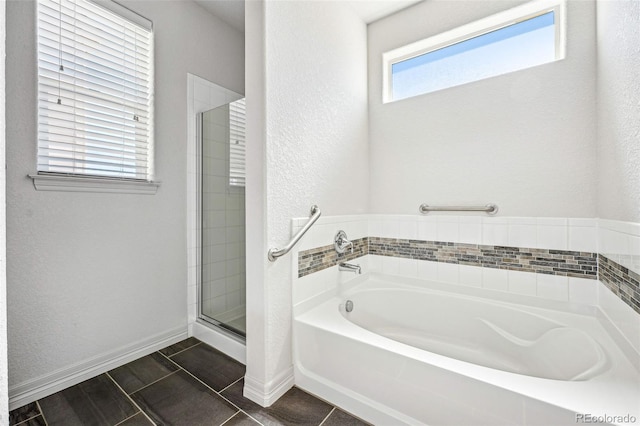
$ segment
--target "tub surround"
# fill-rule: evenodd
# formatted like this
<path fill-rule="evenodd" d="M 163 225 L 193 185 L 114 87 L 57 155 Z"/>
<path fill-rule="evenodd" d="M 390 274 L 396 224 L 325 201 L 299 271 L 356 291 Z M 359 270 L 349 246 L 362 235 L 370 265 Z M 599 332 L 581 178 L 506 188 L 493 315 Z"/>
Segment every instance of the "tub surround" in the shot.
<path fill-rule="evenodd" d="M 627 305 L 640 315 L 640 290 L 637 266 L 640 255 L 640 226 L 633 223 L 581 218 L 537 218 L 456 216 L 359 215 L 323 217 L 304 239 L 297 252 L 297 266 L 293 276 L 303 280 L 299 283 L 302 287 L 317 279 L 309 276 L 335 266 L 340 262 L 358 259 L 368 265 L 363 271 L 375 271 L 431 279 L 458 284 L 487 287 L 493 289 L 594 306 L 598 303 L 596 295 L 597 279 Z M 333 234 L 343 227 L 354 244 L 354 252 L 337 255 L 331 243 Z M 304 291 L 294 291 L 294 303 L 315 293 L 307 287 Z M 293 232 L 303 225 L 307 219 L 293 219 Z M 317 286 L 315 294 L 325 288 Z"/>
<path fill-rule="evenodd" d="M 640 366 L 640 328 L 637 260 L 640 253 L 640 225 L 594 219 L 455 216 L 381 215 L 322 216 L 294 249 L 293 279 L 295 383 L 299 386 L 343 406 L 376 424 L 574 424 L 577 413 L 605 413 L 634 411 L 638 395 L 637 376 Z M 483 367 L 415 348 L 374 333 L 347 321 L 337 308 L 347 298 L 359 303 L 356 292 L 394 288 L 403 292 L 413 288 L 420 292 L 448 293 L 481 300 L 490 305 L 516 304 L 544 316 L 552 311 L 561 324 L 588 322 L 587 335 L 597 340 L 611 362 L 600 375 L 581 382 L 567 382 L 526 376 Z M 343 230 L 354 244 L 354 252 L 337 255 L 332 243 L 336 231 Z M 385 295 L 371 311 L 386 316 L 385 309 L 407 309 L 408 302 L 393 302 Z M 361 265 L 363 275 L 339 271 L 337 265 L 342 260 Z M 291 233 L 298 232 L 308 218 L 293 219 Z M 427 315 L 441 306 L 437 304 L 413 315 Z M 456 325 L 461 319 L 456 316 L 443 323 Z M 418 320 L 419 325 L 439 322 Z M 435 318 L 446 318 L 443 312 Z"/>
<path fill-rule="evenodd" d="M 303 251 L 298 253 L 298 278 L 308 275 L 339 264 L 341 262 L 346 262 L 369 254 L 369 237 L 350 240 L 353 244 L 353 251 L 347 250 L 341 254 L 337 253 L 333 244 L 319 247 Z"/>
<path fill-rule="evenodd" d="M 617 263 L 603 255 L 598 255 L 598 267 L 599 279 L 603 284 L 637 313 L 640 314 L 640 274 L 637 273 Z"/>

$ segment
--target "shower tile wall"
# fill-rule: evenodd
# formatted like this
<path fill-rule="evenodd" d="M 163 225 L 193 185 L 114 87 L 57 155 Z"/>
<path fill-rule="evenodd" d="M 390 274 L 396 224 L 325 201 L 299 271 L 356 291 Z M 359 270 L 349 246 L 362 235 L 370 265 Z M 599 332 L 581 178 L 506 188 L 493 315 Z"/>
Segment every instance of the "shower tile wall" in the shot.
<path fill-rule="evenodd" d="M 640 295 L 640 223 L 636 223 L 602 220 L 599 227 L 599 254 L 600 280 L 603 284 L 598 289 L 598 303 L 601 309 L 611 320 L 640 355 L 640 311 L 639 307 Z M 637 368 L 640 368 L 640 364 L 636 364 Z M 629 309 L 625 309 L 628 305 Z"/>
<path fill-rule="evenodd" d="M 225 105 L 205 113 L 203 121 L 203 133 L 202 190 L 203 194 L 202 217 L 203 234 L 202 241 L 202 313 L 219 321 L 227 323 L 244 316 L 245 306 L 245 255 L 244 242 L 245 238 L 244 217 L 245 211 L 244 188 L 230 186 L 228 173 L 229 167 L 229 106 Z"/>

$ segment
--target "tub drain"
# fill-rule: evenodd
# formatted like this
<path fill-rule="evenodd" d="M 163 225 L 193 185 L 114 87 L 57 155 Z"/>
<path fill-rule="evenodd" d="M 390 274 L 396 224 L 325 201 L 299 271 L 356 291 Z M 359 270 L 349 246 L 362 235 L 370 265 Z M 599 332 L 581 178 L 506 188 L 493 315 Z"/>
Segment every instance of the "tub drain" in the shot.
<path fill-rule="evenodd" d="M 347 300 L 345 304 L 345 311 L 348 313 L 352 311 L 354 306 L 352 301 L 351 300 Z"/>

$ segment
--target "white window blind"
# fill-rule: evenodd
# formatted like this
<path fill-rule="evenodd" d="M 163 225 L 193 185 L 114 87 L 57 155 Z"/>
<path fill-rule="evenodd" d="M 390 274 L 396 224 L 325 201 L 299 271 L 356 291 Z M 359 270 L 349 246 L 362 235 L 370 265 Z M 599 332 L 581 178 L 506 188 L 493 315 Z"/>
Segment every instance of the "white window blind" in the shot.
<path fill-rule="evenodd" d="M 153 42 L 150 22 L 112 2 L 96 3 L 84 0 L 38 0 L 37 12 L 38 98 L 38 148 L 37 169 L 39 174 L 60 174 L 153 181 Z"/>
<path fill-rule="evenodd" d="M 246 176 L 246 162 L 245 158 L 246 154 L 245 123 L 245 97 L 234 102 L 230 103 L 229 113 L 230 121 L 230 150 L 229 183 L 232 186 L 245 186 Z"/>

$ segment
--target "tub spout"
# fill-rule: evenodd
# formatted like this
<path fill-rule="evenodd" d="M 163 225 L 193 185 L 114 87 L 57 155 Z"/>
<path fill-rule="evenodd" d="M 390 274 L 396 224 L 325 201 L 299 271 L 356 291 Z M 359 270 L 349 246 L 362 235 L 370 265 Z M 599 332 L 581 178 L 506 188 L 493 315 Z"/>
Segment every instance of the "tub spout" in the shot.
<path fill-rule="evenodd" d="M 340 264 L 339 262 L 339 271 L 349 271 L 354 272 L 357 274 L 361 274 L 361 268 L 359 264 L 350 264 L 345 262 L 341 262 Z"/>

